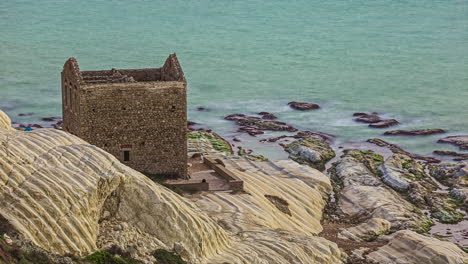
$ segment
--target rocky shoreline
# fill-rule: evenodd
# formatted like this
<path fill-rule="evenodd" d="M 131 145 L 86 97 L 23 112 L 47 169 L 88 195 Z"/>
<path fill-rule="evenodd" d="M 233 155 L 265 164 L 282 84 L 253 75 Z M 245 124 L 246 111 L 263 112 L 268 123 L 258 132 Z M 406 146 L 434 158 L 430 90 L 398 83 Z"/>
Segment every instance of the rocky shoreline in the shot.
<path fill-rule="evenodd" d="M 265 146 L 284 153 L 290 160 L 275 161 L 256 154 L 254 149 L 246 148 L 240 136 L 224 138 L 194 122 L 188 123 L 189 140 L 205 140 L 207 144 L 197 144 L 194 151 L 220 156 L 227 167 L 237 170 L 247 187 L 246 194 L 213 193 L 183 194 L 188 203 L 202 211 L 210 223 L 215 219 L 212 227 L 221 239 L 217 254 L 202 256 L 186 244 L 164 244 L 158 245 L 144 231 L 140 238 L 153 246 L 146 248 L 132 244 L 141 253 L 128 251 L 129 241 L 120 241 L 119 247 L 130 256 L 146 263 L 153 261 L 148 252 L 159 247 L 178 254 L 188 263 L 236 263 L 246 261 L 245 256 L 238 256 L 234 251 L 248 251 L 256 256 L 246 262 L 267 261 L 271 263 L 342 263 L 356 264 L 395 263 L 395 258 L 404 263 L 450 263 L 463 264 L 468 262 L 468 233 L 465 228 L 458 228 L 467 224 L 468 184 L 468 164 L 465 153 L 433 151 L 436 157 L 425 157 L 406 151 L 401 147 L 378 138 L 370 139 L 366 142 L 350 144 L 335 144 L 336 137 L 316 131 L 302 131 L 278 119 L 275 113 L 261 112 L 253 114 L 234 114 L 226 116 L 226 120 L 233 121 L 238 132 L 254 139 Z M 101 227 L 110 236 L 100 236 L 100 244 L 105 249 L 111 248 L 112 242 L 128 232 L 141 232 L 139 225 L 126 224 L 120 232 L 111 216 L 101 223 Z M 375 125 L 370 128 L 383 128 L 400 123 L 395 120 L 381 118 L 377 113 L 355 113 L 356 121 Z M 445 133 L 439 129 L 420 130 L 390 130 L 381 136 L 423 136 Z M 273 238 L 287 250 L 283 252 L 268 251 L 270 241 L 262 248 L 254 241 L 267 241 Z M 441 143 L 456 144 L 462 151 L 465 146 L 466 136 L 440 138 Z M 319 109 L 306 103 L 291 102 L 290 107 L 300 111 Z M 60 119 L 51 118 L 43 121 L 51 123 L 51 127 L 60 128 Z M 34 131 L 37 127 L 12 124 L 18 131 L 30 127 Z M 285 134 L 272 137 L 264 134 L 266 130 Z M 290 252 L 294 248 L 300 252 L 292 262 Z M 19 234 L 12 234 L 13 243 L 23 239 Z M 437 157 L 451 157 L 450 161 L 442 161 Z M 327 247 L 327 252 L 320 252 L 319 247 Z M 270 220 L 264 219 L 261 214 L 267 214 Z M 307 245 L 300 245 L 300 241 L 308 241 Z M 181 227 L 182 236 L 188 231 Z M 3 127 L 9 126 L 7 119 Z M 202 230 L 208 227 L 198 226 Z M 278 228 L 284 231 L 272 231 Z M 269 204 L 274 207 L 264 207 Z"/>

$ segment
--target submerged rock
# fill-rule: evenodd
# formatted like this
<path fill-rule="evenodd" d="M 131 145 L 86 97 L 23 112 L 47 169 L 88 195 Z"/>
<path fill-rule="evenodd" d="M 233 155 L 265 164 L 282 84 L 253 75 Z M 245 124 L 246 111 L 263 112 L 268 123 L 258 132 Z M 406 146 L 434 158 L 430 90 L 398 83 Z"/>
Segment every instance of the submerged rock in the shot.
<path fill-rule="evenodd" d="M 276 142 L 287 138 L 304 139 L 308 138 L 315 139 L 321 142 L 324 142 L 329 143 L 333 140 L 333 136 L 329 134 L 319 132 L 307 131 L 301 131 L 291 136 L 284 135 L 277 137 L 276 137 L 265 139 L 260 140 L 260 142 Z"/>
<path fill-rule="evenodd" d="M 380 116 L 372 114 L 360 113 L 357 116 L 361 116 L 357 118 L 356 117 L 355 121 L 367 123 L 375 123 L 380 122 L 383 120 Z M 356 116 L 356 114 L 355 112 L 354 116 Z"/>
<path fill-rule="evenodd" d="M 452 156 L 464 158 L 468 159 L 468 153 L 461 153 L 453 151 L 448 151 L 436 150 L 432 152 L 435 153 L 433 154 L 444 156 Z"/>
<path fill-rule="evenodd" d="M 259 112 L 261 113 L 257 113 L 262 116 L 263 119 L 267 119 L 271 120 L 274 119 L 278 119 L 276 118 L 278 117 L 273 114 L 266 112 Z"/>
<path fill-rule="evenodd" d="M 369 124 L 369 127 L 378 128 L 388 128 L 386 127 L 394 126 L 400 124 L 397 120 L 393 119 L 385 119 L 381 121 L 375 123 Z"/>
<path fill-rule="evenodd" d="M 461 150 L 465 150 L 468 149 L 468 135 L 460 135 L 458 136 L 449 136 L 438 140 L 437 142 L 440 143 L 449 143 L 458 146 Z"/>
<path fill-rule="evenodd" d="M 335 153 L 329 145 L 325 142 L 310 138 L 305 138 L 293 142 L 284 146 L 285 151 L 289 152 L 289 158 L 301 164 L 306 164 L 310 166 L 319 170 L 325 170 L 325 164 L 334 157 L 335 157 Z"/>
<path fill-rule="evenodd" d="M 386 135 L 410 135 L 414 136 L 419 135 L 431 135 L 435 134 L 446 133 L 446 131 L 442 129 L 417 129 L 415 130 L 397 130 L 387 131 L 383 134 Z"/>
<path fill-rule="evenodd" d="M 307 110 L 311 110 L 318 109 L 321 107 L 318 105 L 313 103 L 301 102 L 297 102 L 293 101 L 288 103 L 289 106 L 294 109 L 303 111 Z"/>
<path fill-rule="evenodd" d="M 342 230 L 339 234 L 338 237 L 342 239 L 347 239 L 358 242 L 365 241 L 369 241 L 373 240 L 379 236 L 385 234 L 389 232 L 391 227 L 391 223 L 385 219 L 377 218 L 371 218 L 365 222 L 353 227 Z"/>
<path fill-rule="evenodd" d="M 42 120 L 40 121 L 52 122 L 56 122 L 62 119 L 61 117 L 45 117 L 40 119 Z"/>
<path fill-rule="evenodd" d="M 359 116 L 358 118 L 354 119 L 354 120 L 358 122 L 369 123 L 369 127 L 378 128 L 384 128 L 400 124 L 397 120 L 393 119 L 385 119 L 376 114 L 358 113 L 354 113 L 353 116 Z"/>
<path fill-rule="evenodd" d="M 453 243 L 422 235 L 416 233 L 405 229 L 394 234 L 388 244 L 380 248 L 376 251 L 372 252 L 367 255 L 366 259 L 374 263 L 385 264 L 404 264 L 408 263 L 441 264 L 461 264 L 468 263 L 468 254 L 462 250 Z"/>
<path fill-rule="evenodd" d="M 297 131 L 297 129 L 283 122 L 276 121 L 252 116 L 247 116 L 243 114 L 233 114 L 225 117 L 224 119 L 228 120 L 235 121 L 238 126 L 240 126 L 239 131 L 242 132 L 247 132 L 249 135 L 254 136 L 259 134 L 263 134 L 265 130 L 278 131 L 284 131 L 293 132 Z"/>

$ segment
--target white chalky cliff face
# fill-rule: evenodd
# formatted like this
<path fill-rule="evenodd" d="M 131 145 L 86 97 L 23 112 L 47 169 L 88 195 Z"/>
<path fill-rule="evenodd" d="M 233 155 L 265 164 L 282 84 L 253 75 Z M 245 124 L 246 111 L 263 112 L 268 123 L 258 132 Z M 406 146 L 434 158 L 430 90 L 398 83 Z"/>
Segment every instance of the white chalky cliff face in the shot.
<path fill-rule="evenodd" d="M 189 258 L 203 258 L 216 253 L 228 244 L 228 236 L 216 223 L 191 203 L 165 188 L 154 183 L 145 176 L 119 163 L 113 156 L 94 146 L 90 145 L 78 138 L 63 131 L 46 129 L 27 132 L 7 130 L 2 126 L 0 133 L 0 214 L 5 218 L 27 239 L 50 252 L 58 254 L 70 253 L 80 255 L 88 254 L 99 248 L 96 242 L 99 235 L 99 222 L 105 208 L 112 218 L 136 227 L 142 232 L 154 236 L 168 248 L 172 248 L 175 243 L 180 243 L 188 253 Z"/>
<path fill-rule="evenodd" d="M 191 263 L 221 263 L 228 261 L 235 263 L 341 263 L 342 253 L 334 243 L 314 235 L 321 231 L 320 220 L 325 203 L 323 199 L 332 188 L 326 176 L 314 170 L 312 174 L 307 170 L 301 174 L 300 165 L 282 164 L 292 172 L 282 175 L 267 175 L 257 171 L 239 173 L 247 185 L 245 189 L 252 194 L 206 194 L 197 201 L 191 201 L 151 181 L 145 176 L 122 164 L 111 155 L 66 132 L 52 129 L 43 129 L 26 132 L 11 129 L 9 118 L 0 110 L 0 216 L 6 219 L 23 238 L 52 253 L 63 255 L 69 253 L 82 256 L 115 244 L 125 250 L 132 249 L 132 256 L 151 264 L 153 260 L 149 253 L 158 248 L 173 249 Z M 292 216 L 286 215 L 265 198 L 265 194 L 277 196 L 287 200 Z"/>

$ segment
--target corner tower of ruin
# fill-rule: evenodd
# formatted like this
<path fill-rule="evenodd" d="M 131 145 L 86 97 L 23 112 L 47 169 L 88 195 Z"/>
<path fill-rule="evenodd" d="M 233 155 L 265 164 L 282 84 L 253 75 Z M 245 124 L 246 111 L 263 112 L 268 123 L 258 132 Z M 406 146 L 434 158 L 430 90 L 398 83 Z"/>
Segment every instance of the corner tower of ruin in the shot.
<path fill-rule="evenodd" d="M 117 69 L 93 71 L 81 71 L 75 58 L 67 59 L 62 72 L 62 91 L 63 129 L 80 137 L 88 142 L 101 148 L 112 154 L 123 163 L 145 174 L 159 174 L 174 177 L 187 178 L 187 140 L 186 131 L 187 121 L 186 80 L 176 55 L 171 53 L 162 68 L 132 69 Z"/>

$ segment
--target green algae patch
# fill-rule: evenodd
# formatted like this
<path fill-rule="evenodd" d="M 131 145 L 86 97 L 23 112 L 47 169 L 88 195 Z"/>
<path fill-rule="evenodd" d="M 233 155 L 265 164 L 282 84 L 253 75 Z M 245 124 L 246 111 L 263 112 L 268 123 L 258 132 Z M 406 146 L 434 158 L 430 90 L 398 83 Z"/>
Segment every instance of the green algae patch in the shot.
<path fill-rule="evenodd" d="M 252 161 L 270 161 L 265 156 L 261 155 L 257 155 L 250 153 L 253 151 L 248 151 L 243 148 L 239 146 L 237 154 L 240 156 L 244 157 Z"/>
<path fill-rule="evenodd" d="M 426 219 L 428 220 L 424 220 L 414 229 L 412 230 L 414 231 L 421 234 L 429 232 L 430 228 L 434 225 L 434 222 L 430 219 Z"/>
<path fill-rule="evenodd" d="M 187 135 L 188 139 L 203 139 L 207 140 L 216 151 L 222 152 L 228 154 L 233 154 L 233 152 L 229 142 L 228 142 L 216 133 L 211 133 L 204 131 L 200 131 L 196 132 L 188 132 Z"/>
<path fill-rule="evenodd" d="M 152 255 L 156 258 L 157 262 L 155 263 L 160 264 L 187 264 L 180 256 L 172 252 L 162 249 L 159 249 L 152 253 Z"/>
<path fill-rule="evenodd" d="M 352 157 L 358 161 L 362 163 L 374 174 L 378 175 L 380 174 L 378 170 L 377 169 L 384 161 L 384 159 L 382 155 L 374 153 L 373 151 L 368 151 L 352 149 L 346 149 L 348 150 L 344 150 L 344 153 Z"/>
<path fill-rule="evenodd" d="M 449 224 L 455 224 L 459 222 L 463 219 L 465 215 L 462 213 L 453 208 L 449 207 L 445 207 L 443 208 L 437 208 L 433 211 L 431 212 L 431 216 L 437 219 L 442 223 Z"/>

